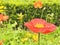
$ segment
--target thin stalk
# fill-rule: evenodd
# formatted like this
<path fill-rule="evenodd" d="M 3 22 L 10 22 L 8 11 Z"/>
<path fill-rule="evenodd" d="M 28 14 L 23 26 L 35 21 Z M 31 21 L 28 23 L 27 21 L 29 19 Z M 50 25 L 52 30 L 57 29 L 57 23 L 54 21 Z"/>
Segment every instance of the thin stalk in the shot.
<path fill-rule="evenodd" d="M 41 17 L 42 18 L 43 18 L 43 14 L 44 10 L 42 10 Z"/>
<path fill-rule="evenodd" d="M 40 33 L 38 33 L 38 45 L 40 45 Z"/>

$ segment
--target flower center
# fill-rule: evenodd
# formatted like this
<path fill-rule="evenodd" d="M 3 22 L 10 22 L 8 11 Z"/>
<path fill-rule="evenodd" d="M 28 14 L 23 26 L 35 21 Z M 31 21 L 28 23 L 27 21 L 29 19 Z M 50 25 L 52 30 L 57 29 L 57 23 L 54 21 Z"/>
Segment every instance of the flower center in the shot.
<path fill-rule="evenodd" d="M 38 28 L 44 28 L 44 25 L 42 24 L 37 23 L 36 25 L 35 23 L 35 27 Z"/>

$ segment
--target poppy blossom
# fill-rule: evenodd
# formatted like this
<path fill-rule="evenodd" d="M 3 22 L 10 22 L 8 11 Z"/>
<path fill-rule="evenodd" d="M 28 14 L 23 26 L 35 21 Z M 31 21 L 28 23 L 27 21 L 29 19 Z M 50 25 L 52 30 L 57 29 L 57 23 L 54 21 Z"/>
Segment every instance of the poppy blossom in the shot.
<path fill-rule="evenodd" d="M 35 18 L 36 19 L 32 19 L 30 22 L 26 22 L 24 25 L 32 31 L 36 33 L 41 33 L 46 34 L 51 32 L 55 30 L 56 28 L 56 26 L 54 24 L 48 23 L 44 20 L 43 19 Z"/>
<path fill-rule="evenodd" d="M 2 21 L 6 21 L 9 17 L 2 14 L 0 14 L 0 23 Z"/>
<path fill-rule="evenodd" d="M 41 1 L 38 0 L 38 1 L 34 3 L 34 7 L 37 8 L 42 8 L 43 5 Z"/>

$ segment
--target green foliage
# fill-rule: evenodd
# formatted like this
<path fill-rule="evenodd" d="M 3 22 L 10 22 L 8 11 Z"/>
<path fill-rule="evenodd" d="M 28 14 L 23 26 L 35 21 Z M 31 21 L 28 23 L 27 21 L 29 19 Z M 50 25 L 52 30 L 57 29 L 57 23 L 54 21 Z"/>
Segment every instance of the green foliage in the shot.
<path fill-rule="evenodd" d="M 11 24 L 7 24 L 8 27 L 0 28 L 0 40 L 4 40 L 3 45 L 37 45 L 38 44 L 38 40 L 36 43 L 32 38 L 32 36 L 36 35 L 35 34 L 29 31 L 25 31 L 24 29 L 20 29 L 20 28 L 17 30 L 13 30 Z M 53 32 L 49 34 L 44 35 L 46 34 L 40 34 L 40 44 L 43 45 L 47 45 L 45 44 L 50 45 L 52 45 L 50 44 L 55 45 L 57 44 L 58 45 L 60 44 L 60 39 L 59 41 L 60 37 L 60 27 L 57 27 L 56 31 Z M 29 34 L 30 32 L 30 35 L 27 36 L 27 34 Z M 29 33 L 27 33 L 27 32 L 28 32 Z M 22 40 L 23 40 L 23 41 L 22 42 Z"/>
<path fill-rule="evenodd" d="M 50 1 L 50 0 L 47 0 L 47 1 L 44 0 L 44 1 L 42 0 L 43 3 L 43 8 L 39 9 L 38 8 L 36 9 L 36 8 L 34 8 L 33 3 L 35 0 L 30 1 L 30 0 L 26 0 L 25 2 L 24 0 L 20 0 L 21 1 L 17 0 L 16 1 L 14 0 L 12 1 L 12 0 L 10 0 L 6 2 L 5 0 L 2 0 L 4 3 L 1 3 L 0 5 L 2 5 L 6 7 L 5 12 L 2 12 L 2 14 L 8 15 L 10 18 L 9 18 L 9 21 L 13 24 L 14 22 L 17 22 L 18 23 L 18 27 L 20 25 L 21 28 L 23 26 L 24 22 L 30 21 L 31 19 L 33 19 L 33 18 L 42 18 L 45 19 L 47 22 L 54 23 L 54 24 L 59 25 L 60 24 L 60 12 L 59 11 L 60 10 L 60 5 L 57 3 L 56 2 L 58 2 L 58 1 L 56 1 L 56 0 L 54 1 L 54 0 Z M 18 16 L 21 12 L 23 16 L 22 19 L 20 19 L 21 17 Z M 20 3 L 22 2 L 22 4 L 19 4 Z M 11 2 L 9 3 L 9 1 Z M 54 3 L 52 4 L 52 2 Z M 24 1 L 24 4 L 23 1 Z M 17 2 L 19 2 L 17 3 Z M 44 2 L 46 2 L 44 3 Z M 27 1 L 28 1 L 28 2 Z M 6 3 L 5 2 L 6 2 Z M 27 3 L 26 3 L 27 2 Z M 19 5 L 18 4 L 19 4 Z"/>
<path fill-rule="evenodd" d="M 5 5 L 7 9 L 6 10 L 8 11 L 5 11 L 6 14 L 10 16 L 12 24 L 13 23 L 16 21 L 19 23 L 20 23 L 22 19 L 22 23 L 29 21 L 34 18 L 42 18 L 46 20 L 48 22 L 53 23 L 57 25 L 59 25 L 60 23 L 60 17 L 59 13 L 60 15 L 59 8 L 60 10 L 60 5 L 56 4 L 50 5 L 52 4 L 44 4 L 43 8 L 39 9 L 37 7 L 37 9 L 33 7 L 35 6 L 31 5 L 20 5 L 20 6 L 5 4 L 7 5 Z M 18 18 L 22 18 L 17 15 L 20 14 L 21 13 L 23 13 L 21 14 L 25 16 L 23 18 L 19 20 Z"/>

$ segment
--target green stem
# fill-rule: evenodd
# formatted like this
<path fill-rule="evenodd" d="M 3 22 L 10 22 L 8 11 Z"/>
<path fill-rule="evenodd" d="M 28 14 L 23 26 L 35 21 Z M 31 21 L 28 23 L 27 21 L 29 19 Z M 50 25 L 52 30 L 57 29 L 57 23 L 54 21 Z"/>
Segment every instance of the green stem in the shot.
<path fill-rule="evenodd" d="M 43 18 L 43 14 L 44 10 L 42 10 L 41 14 L 41 18 Z"/>
<path fill-rule="evenodd" d="M 48 21 L 47 18 L 48 20 L 47 16 L 48 18 L 48 14 L 46 17 L 46 21 Z"/>
<path fill-rule="evenodd" d="M 38 45 L 40 45 L 40 33 L 38 33 Z"/>

